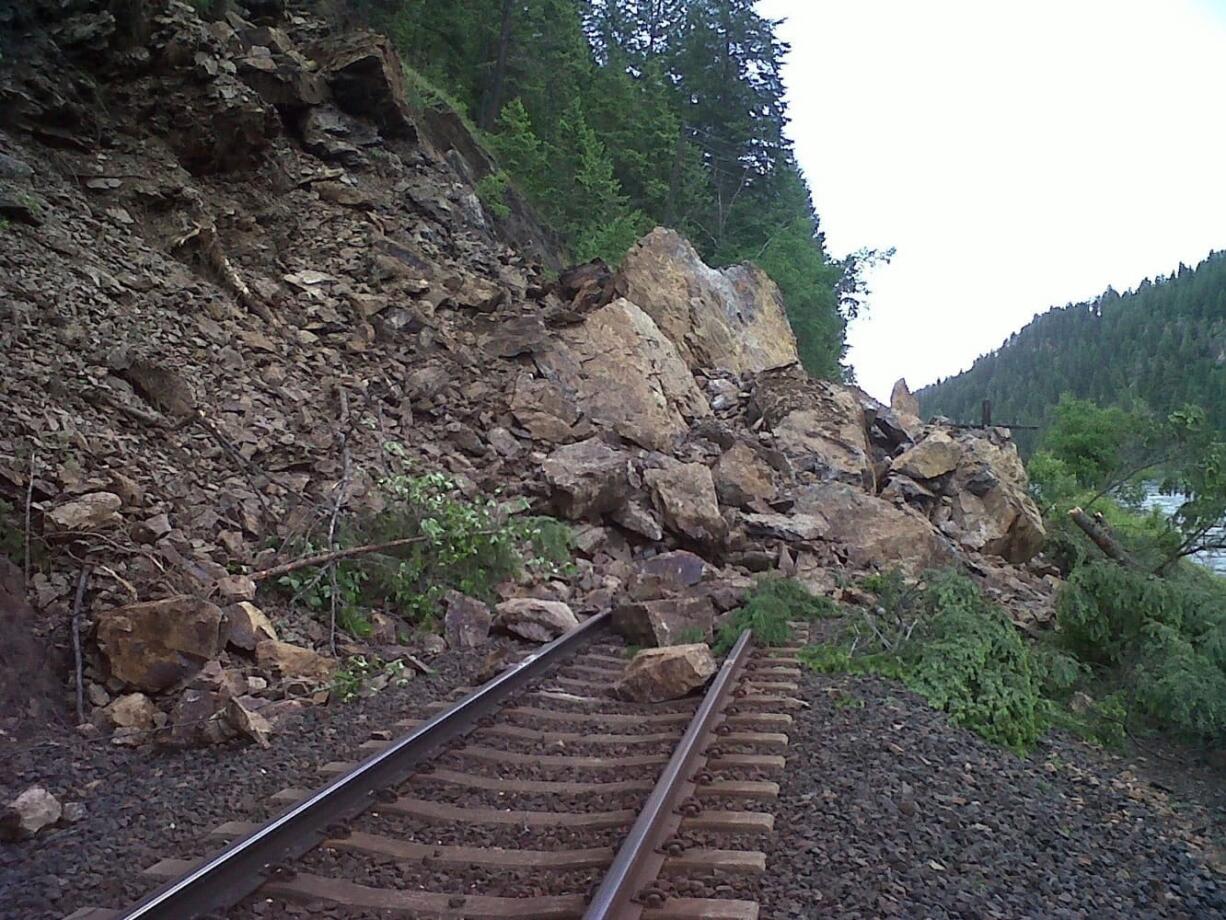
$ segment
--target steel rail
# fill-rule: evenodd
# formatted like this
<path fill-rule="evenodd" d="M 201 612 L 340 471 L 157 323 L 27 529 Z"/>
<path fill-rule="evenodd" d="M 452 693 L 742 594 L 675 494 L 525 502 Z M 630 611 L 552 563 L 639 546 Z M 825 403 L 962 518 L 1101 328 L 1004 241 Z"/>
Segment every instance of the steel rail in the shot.
<path fill-rule="evenodd" d="M 647 801 L 616 855 L 583 916 L 583 920 L 632 920 L 640 915 L 642 909 L 633 901 L 641 889 L 656 878 L 664 857 L 658 851 L 668 834 L 672 833 L 678 807 L 693 789 L 692 773 L 695 761 L 701 756 L 740 674 L 752 651 L 752 632 L 745 630 L 729 654 Z"/>
<path fill-rule="evenodd" d="M 470 731 L 476 722 L 502 705 L 506 699 L 607 626 L 610 615 L 606 611 L 591 618 L 461 699 L 382 751 L 376 753 L 322 789 L 175 880 L 167 883 L 118 916 L 119 920 L 187 920 L 227 908 L 258 889 L 271 870 L 302 856 L 325 838 L 331 825 L 348 821 L 370 806 L 375 792 L 401 784 L 443 744 Z"/>

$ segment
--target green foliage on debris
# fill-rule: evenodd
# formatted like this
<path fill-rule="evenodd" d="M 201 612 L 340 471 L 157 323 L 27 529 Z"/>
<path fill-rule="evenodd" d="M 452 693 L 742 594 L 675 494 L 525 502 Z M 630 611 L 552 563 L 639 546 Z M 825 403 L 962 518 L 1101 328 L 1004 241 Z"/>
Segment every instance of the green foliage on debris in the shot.
<path fill-rule="evenodd" d="M 415 624 L 430 626 L 443 596 L 450 589 L 487 601 L 495 599 L 495 585 L 529 570 L 547 577 L 569 570 L 572 536 L 568 526 L 551 518 L 513 514 L 489 496 L 466 497 L 456 482 L 444 474 L 435 472 L 421 475 L 391 474 L 379 482 L 384 502 L 382 510 L 344 524 L 339 542 L 341 548 L 408 540 L 412 543 L 338 562 L 335 571 L 338 625 L 359 638 L 370 634 L 370 623 L 364 611 L 373 608 L 387 608 Z M 284 576 L 279 583 L 310 610 L 330 614 L 332 603 L 332 576 L 326 568 L 307 568 Z M 397 444 L 388 449 L 399 456 Z"/>
<path fill-rule="evenodd" d="M 798 581 L 781 578 L 765 578 L 756 582 L 742 606 L 733 612 L 719 631 L 713 649 L 718 654 L 724 654 L 733 647 L 743 631 L 751 629 L 756 644 L 768 646 L 784 645 L 793 637 L 789 621 L 815 620 L 836 613 L 836 605 L 828 598 L 816 596 Z"/>
<path fill-rule="evenodd" d="M 504 219 L 510 215 L 511 210 L 505 199 L 507 189 L 509 184 L 509 180 L 504 172 L 500 171 L 487 175 L 478 182 L 475 190 L 478 198 L 488 211 L 497 218 Z"/>
<path fill-rule="evenodd" d="M 377 657 L 355 656 L 348 657 L 334 675 L 330 689 L 332 697 L 342 703 L 349 703 L 365 695 L 371 695 L 388 686 L 405 687 L 412 677 L 403 660 L 383 661 Z"/>
<path fill-rule="evenodd" d="M 867 586 L 878 593 L 879 604 L 875 610 L 858 610 L 848 615 L 839 638 L 803 650 L 801 659 L 816 671 L 872 674 L 900 679 L 935 707 L 949 714 L 951 722 L 968 728 L 988 740 L 1021 752 L 1029 748 L 1044 731 L 1046 706 L 1042 694 L 1042 674 L 1024 640 L 1000 609 L 988 602 L 970 579 L 953 572 L 935 573 L 923 584 L 911 585 L 896 571 L 873 578 Z"/>

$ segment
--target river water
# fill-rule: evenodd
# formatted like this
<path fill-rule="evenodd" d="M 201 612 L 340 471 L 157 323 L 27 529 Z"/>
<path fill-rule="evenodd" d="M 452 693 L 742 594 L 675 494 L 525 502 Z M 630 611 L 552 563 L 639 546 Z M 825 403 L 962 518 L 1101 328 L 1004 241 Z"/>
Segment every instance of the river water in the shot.
<path fill-rule="evenodd" d="M 1155 508 L 1168 516 L 1176 511 L 1183 501 L 1182 495 L 1163 495 L 1156 490 L 1156 486 L 1151 485 L 1141 506 L 1147 510 Z M 1191 558 L 1221 574 L 1226 575 L 1226 549 L 1197 554 Z"/>

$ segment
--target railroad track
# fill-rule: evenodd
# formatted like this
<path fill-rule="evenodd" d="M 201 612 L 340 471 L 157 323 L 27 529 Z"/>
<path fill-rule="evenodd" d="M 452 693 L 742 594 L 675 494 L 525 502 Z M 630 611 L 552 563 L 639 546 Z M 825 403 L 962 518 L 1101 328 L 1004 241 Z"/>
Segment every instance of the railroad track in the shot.
<path fill-rule="evenodd" d="M 749 633 L 743 634 L 702 698 L 642 705 L 614 700 L 606 691 L 625 665 L 625 646 L 608 631 L 608 615 L 602 613 L 454 703 L 440 702 L 397 727 L 408 731 L 396 741 L 373 739 L 362 746 L 363 761 L 326 763 L 320 772 L 332 779 L 317 791 L 282 789 L 269 804 L 285 810 L 266 823 L 228 822 L 209 835 L 228 844 L 219 853 L 199 860 L 165 859 L 145 871 L 163 885 L 127 911 L 83 907 L 68 920 L 189 920 L 196 917 L 271 918 L 311 915 L 358 917 L 402 916 L 458 920 L 755 920 L 754 877 L 766 870 L 762 844 L 774 826 L 769 810 L 782 772 L 796 676 L 794 649 L 754 649 Z"/>

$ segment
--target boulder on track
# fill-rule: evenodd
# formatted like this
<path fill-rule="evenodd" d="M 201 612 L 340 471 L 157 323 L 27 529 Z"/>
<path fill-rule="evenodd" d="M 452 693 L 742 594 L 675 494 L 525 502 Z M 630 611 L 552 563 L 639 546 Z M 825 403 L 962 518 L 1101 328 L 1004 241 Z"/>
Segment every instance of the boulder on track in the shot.
<path fill-rule="evenodd" d="M 552 640 L 579 626 L 579 621 L 569 605 L 562 602 L 526 597 L 508 599 L 496 605 L 496 626 L 530 641 L 547 642 Z"/>
<path fill-rule="evenodd" d="M 637 653 L 626 668 L 622 678 L 613 688 L 614 695 L 620 698 L 637 702 L 657 702 L 679 699 L 705 684 L 716 671 L 716 662 L 708 646 L 704 642 L 660 648 L 645 649 Z"/>

